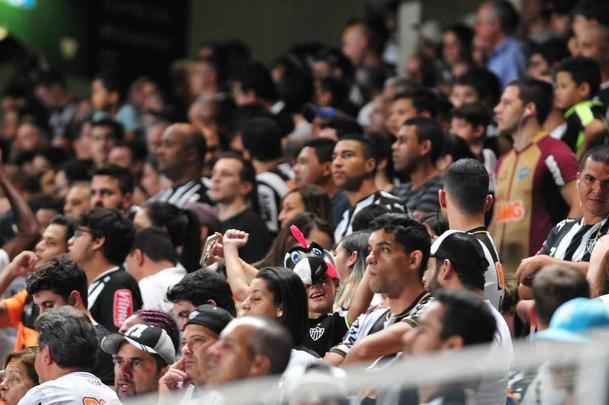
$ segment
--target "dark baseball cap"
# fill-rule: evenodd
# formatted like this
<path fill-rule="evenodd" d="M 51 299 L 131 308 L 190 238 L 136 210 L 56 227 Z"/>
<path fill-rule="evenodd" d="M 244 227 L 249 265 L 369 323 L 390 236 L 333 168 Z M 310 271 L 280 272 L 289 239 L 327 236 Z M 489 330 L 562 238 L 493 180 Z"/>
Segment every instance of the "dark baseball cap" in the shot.
<path fill-rule="evenodd" d="M 234 318 L 229 312 L 222 308 L 213 305 L 205 304 L 198 307 L 189 314 L 188 321 L 186 322 L 186 326 L 191 324 L 203 326 L 207 328 L 219 336 L 222 331 Z"/>
<path fill-rule="evenodd" d="M 457 271 L 465 271 L 474 268 L 479 268 L 485 271 L 488 269 L 489 263 L 485 255 L 480 242 L 473 236 L 463 231 L 449 230 L 441 234 L 432 244 L 430 250 L 430 257 L 435 257 L 440 256 L 444 259 L 449 259 Z"/>
<path fill-rule="evenodd" d="M 168 364 L 174 363 L 176 358 L 176 353 L 174 345 L 171 339 L 165 330 L 159 327 L 143 324 L 135 324 L 123 334 L 117 333 L 104 337 L 100 345 L 101 349 L 105 352 L 112 355 L 117 354 L 122 343 L 126 342 L 147 353 L 152 354 L 156 354 Z"/>

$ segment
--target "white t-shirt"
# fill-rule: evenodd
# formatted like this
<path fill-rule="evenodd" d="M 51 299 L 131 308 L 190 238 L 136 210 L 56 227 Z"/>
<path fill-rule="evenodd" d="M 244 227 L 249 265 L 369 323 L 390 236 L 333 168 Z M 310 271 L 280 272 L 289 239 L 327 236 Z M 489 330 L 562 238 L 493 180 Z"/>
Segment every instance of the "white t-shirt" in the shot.
<path fill-rule="evenodd" d="M 115 392 L 109 387 L 103 384 L 101 380 L 93 374 L 86 372 L 73 372 L 52 380 L 48 381 L 32 388 L 26 394 L 19 402 L 18 405 L 37 405 L 41 404 L 48 405 L 120 405 L 121 403 Z"/>
<path fill-rule="evenodd" d="M 497 329 L 493 343 L 488 358 L 482 359 L 481 366 L 482 368 L 486 362 L 491 362 L 495 363 L 500 362 L 504 371 L 501 375 L 488 377 L 482 380 L 475 395 L 476 399 L 475 403 L 479 405 L 488 405 L 505 404 L 506 400 L 506 391 L 508 380 L 508 374 L 513 360 L 514 354 L 510 330 L 504 318 L 491 303 L 489 300 L 485 300 L 495 319 L 497 324 Z"/>
<path fill-rule="evenodd" d="M 143 309 L 150 310 L 158 310 L 168 313 L 173 309 L 173 303 L 167 301 L 166 296 L 168 289 L 172 287 L 180 281 L 186 274 L 186 270 L 180 265 L 165 269 L 155 274 L 143 278 L 138 282 L 143 302 Z"/>

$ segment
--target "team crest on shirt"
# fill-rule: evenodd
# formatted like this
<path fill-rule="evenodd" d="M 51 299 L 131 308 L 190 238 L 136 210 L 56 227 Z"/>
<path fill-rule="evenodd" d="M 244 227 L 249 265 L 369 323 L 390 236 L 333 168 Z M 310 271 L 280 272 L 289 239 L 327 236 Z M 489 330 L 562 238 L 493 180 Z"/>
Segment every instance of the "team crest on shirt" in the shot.
<path fill-rule="evenodd" d="M 529 167 L 523 167 L 518 170 L 517 177 L 518 181 L 522 181 L 529 177 L 531 172 Z"/>
<path fill-rule="evenodd" d="M 591 253 L 594 247 L 596 240 L 596 238 L 594 238 L 590 237 L 587 242 L 586 245 L 586 253 Z"/>
<path fill-rule="evenodd" d="M 315 341 L 319 340 L 323 335 L 325 332 L 325 328 L 321 328 L 318 324 L 318 326 L 309 329 L 309 333 L 312 340 Z"/>

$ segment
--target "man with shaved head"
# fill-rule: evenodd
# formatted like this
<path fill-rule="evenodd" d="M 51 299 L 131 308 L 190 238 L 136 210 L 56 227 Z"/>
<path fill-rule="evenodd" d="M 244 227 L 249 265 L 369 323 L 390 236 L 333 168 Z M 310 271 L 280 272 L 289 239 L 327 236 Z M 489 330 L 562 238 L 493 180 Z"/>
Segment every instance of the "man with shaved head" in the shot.
<path fill-rule="evenodd" d="M 200 202 L 213 205 L 207 194 L 207 188 L 202 179 L 203 169 L 207 147 L 204 135 L 191 124 L 183 123 L 178 123 L 170 126 L 163 132 L 161 143 L 155 152 L 160 172 L 172 181 L 172 187 L 162 191 L 152 199 L 159 201 L 168 202 L 182 208 L 189 202 Z"/>

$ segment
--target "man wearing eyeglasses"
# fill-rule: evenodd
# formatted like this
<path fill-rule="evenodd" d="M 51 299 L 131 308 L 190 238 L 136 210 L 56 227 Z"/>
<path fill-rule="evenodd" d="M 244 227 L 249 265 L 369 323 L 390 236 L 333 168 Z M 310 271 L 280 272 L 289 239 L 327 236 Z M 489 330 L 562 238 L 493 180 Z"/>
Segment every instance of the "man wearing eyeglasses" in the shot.
<path fill-rule="evenodd" d="M 74 236 L 69 241 L 69 255 L 84 271 L 87 277 L 89 298 L 88 309 L 95 320 L 112 332 L 116 332 L 126 318 L 142 307 L 142 298 L 137 282 L 122 266 L 133 244 L 135 232 L 133 224 L 118 211 L 104 208 L 94 208 L 82 216 Z"/>

